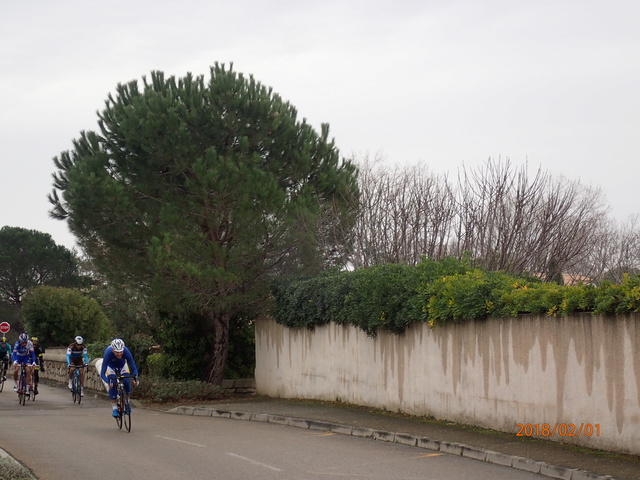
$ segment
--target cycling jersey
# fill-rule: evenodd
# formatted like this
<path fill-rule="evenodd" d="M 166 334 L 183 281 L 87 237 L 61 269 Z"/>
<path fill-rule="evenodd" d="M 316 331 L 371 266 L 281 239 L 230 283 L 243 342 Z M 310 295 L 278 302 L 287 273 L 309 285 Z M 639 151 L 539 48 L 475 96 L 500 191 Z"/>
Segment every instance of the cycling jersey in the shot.
<path fill-rule="evenodd" d="M 131 353 L 127 347 L 124 348 L 123 356 L 119 359 L 114 355 L 111 345 L 105 349 L 100 375 L 103 381 L 109 383 L 108 376 L 115 375 L 115 372 L 128 373 L 132 376 L 137 377 L 138 373 L 137 367 Z"/>
<path fill-rule="evenodd" d="M 44 347 L 39 346 L 34 344 L 34 351 L 37 363 L 37 367 L 38 365 L 43 372 L 44 372 L 44 362 L 43 358 L 45 351 Z"/>
<path fill-rule="evenodd" d="M 83 344 L 78 344 L 74 342 L 68 346 L 67 351 L 67 364 L 80 365 L 89 363 L 89 358 L 86 346 Z"/>
<path fill-rule="evenodd" d="M 125 345 L 122 357 L 119 360 L 115 355 L 111 346 L 106 348 L 102 361 L 100 375 L 108 389 L 110 399 L 115 401 L 116 395 L 116 389 L 114 380 L 117 372 L 122 373 L 127 373 L 134 377 L 138 377 L 138 370 L 132 355 L 128 348 Z M 131 378 L 124 378 L 123 381 L 126 394 L 131 394 Z"/>
<path fill-rule="evenodd" d="M 36 364 L 36 359 L 33 344 L 30 340 L 26 342 L 26 345 L 23 345 L 18 339 L 15 343 L 12 354 L 12 361 L 15 363 Z"/>
<path fill-rule="evenodd" d="M 1 342 L 0 345 L 0 359 L 11 357 L 12 352 L 12 348 L 8 342 L 4 342 L 4 347 Z"/>

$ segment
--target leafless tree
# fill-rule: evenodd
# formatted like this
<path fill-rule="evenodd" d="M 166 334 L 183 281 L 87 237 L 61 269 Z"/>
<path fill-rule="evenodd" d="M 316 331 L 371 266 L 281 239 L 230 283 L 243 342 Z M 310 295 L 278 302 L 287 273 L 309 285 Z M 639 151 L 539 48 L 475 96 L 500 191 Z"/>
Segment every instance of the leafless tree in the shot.
<path fill-rule="evenodd" d="M 415 166 L 404 169 L 395 168 L 389 171 L 381 167 L 379 159 L 373 161 L 366 158 L 359 165 L 360 203 L 356 222 L 355 247 L 352 261 L 354 268 L 384 263 L 417 264 L 423 256 L 439 258 L 446 255 L 451 231 L 451 223 L 455 215 L 455 206 L 446 177 L 440 177 L 430 174 L 424 167 Z"/>
<path fill-rule="evenodd" d="M 475 264 L 487 270 L 501 270 L 518 274 L 532 274 L 559 281 L 564 273 L 597 279 L 616 268 L 626 270 L 638 267 L 638 247 L 640 243 L 637 222 L 619 230 L 615 229 L 607 216 L 606 206 L 600 190 L 563 177 L 554 177 L 539 169 L 531 175 L 526 164 L 516 169 L 509 160 L 488 160 L 478 169 L 460 168 L 455 189 L 445 176 L 434 175 L 421 166 L 387 169 L 379 159 L 371 161 L 366 157 L 359 165 L 360 201 L 354 234 L 353 266 L 357 268 L 384 263 L 416 264 L 424 256 L 435 259 L 450 256 L 462 257 L 470 254 Z"/>

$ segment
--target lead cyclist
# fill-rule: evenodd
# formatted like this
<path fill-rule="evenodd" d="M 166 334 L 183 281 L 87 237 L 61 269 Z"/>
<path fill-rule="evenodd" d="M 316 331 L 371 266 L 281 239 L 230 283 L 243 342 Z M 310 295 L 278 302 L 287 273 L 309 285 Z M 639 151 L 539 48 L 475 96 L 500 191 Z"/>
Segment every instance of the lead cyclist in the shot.
<path fill-rule="evenodd" d="M 117 418 L 118 414 L 116 400 L 116 372 L 130 375 L 133 379 L 134 386 L 139 385 L 138 376 L 138 370 L 132 354 L 126 346 L 122 339 L 116 338 L 111 343 L 105 350 L 103 357 L 100 376 L 108 387 L 109 394 L 112 404 L 112 416 Z M 124 377 L 123 382 L 126 395 L 130 395 L 132 388 L 130 377 Z M 129 414 L 130 412 L 124 412 Z"/>

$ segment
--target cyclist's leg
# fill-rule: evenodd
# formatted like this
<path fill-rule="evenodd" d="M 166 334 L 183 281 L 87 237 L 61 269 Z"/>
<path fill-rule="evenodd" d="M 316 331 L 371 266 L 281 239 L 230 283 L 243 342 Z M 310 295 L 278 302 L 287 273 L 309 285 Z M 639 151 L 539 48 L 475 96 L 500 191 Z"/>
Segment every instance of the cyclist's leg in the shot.
<path fill-rule="evenodd" d="M 31 389 L 32 388 L 30 388 L 33 376 L 32 374 L 33 372 L 33 366 L 31 363 L 25 362 L 25 380 L 26 384 L 25 387 L 25 391 L 28 395 Z"/>
<path fill-rule="evenodd" d="M 39 370 L 36 365 L 35 367 L 34 365 L 33 377 L 32 381 L 33 391 L 34 395 L 38 393 L 39 375 Z"/>
<path fill-rule="evenodd" d="M 72 362 L 69 366 L 69 378 L 68 385 L 69 389 L 72 389 L 72 386 L 73 376 L 76 369 L 75 366 L 76 365 Z"/>
<path fill-rule="evenodd" d="M 83 389 L 84 391 L 84 382 L 86 366 L 84 368 L 80 368 L 79 370 L 80 374 L 79 376 L 80 388 L 80 395 L 83 396 L 84 394 Z"/>
<path fill-rule="evenodd" d="M 125 377 L 124 379 L 123 377 L 123 382 L 125 393 L 129 396 L 131 392 L 132 388 L 131 379 L 130 377 Z"/>
<path fill-rule="evenodd" d="M 112 416 L 116 417 L 118 416 L 117 395 L 117 382 L 115 372 L 108 367 L 107 370 L 107 375 L 109 386 L 109 397 L 111 401 L 112 405 Z"/>
<path fill-rule="evenodd" d="M 17 361 L 15 362 L 14 363 L 14 390 L 17 390 L 18 379 L 19 371 L 19 362 Z"/>

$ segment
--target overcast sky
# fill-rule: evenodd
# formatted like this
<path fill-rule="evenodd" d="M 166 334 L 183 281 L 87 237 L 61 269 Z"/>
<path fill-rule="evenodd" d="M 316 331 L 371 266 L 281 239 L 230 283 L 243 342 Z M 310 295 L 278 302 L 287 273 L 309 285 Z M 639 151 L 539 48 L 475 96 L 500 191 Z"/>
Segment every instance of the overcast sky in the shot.
<path fill-rule="evenodd" d="M 529 1 L 433 0 L 356 1 L 252 0 L 237 1 L 199 0 L 22 1 L 3 0 L 0 4 L 0 156 L 2 163 L 0 190 L 0 224 L 48 232 L 57 243 L 72 248 L 76 243 L 63 222 L 50 219 L 47 195 L 52 189 L 53 157 L 70 148 L 81 131 L 97 129 L 97 113 L 117 84 L 140 78 L 155 69 L 180 77 L 188 72 L 207 75 L 214 62 L 233 63 L 236 71 L 251 75 L 290 102 L 315 128 L 327 122 L 343 156 L 382 156 L 389 165 L 423 163 L 434 173 L 456 172 L 462 166 L 476 167 L 489 158 L 509 158 L 516 167 L 525 163 L 603 190 L 613 216 L 621 221 L 640 212 L 640 27 L 640 1 L 544 0 Z"/>

